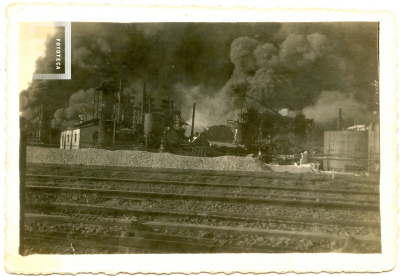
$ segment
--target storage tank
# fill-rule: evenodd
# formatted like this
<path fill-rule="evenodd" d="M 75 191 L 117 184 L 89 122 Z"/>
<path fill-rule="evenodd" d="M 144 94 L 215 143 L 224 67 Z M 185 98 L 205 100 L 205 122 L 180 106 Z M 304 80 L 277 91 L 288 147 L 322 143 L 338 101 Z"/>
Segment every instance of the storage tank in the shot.
<path fill-rule="evenodd" d="M 155 119 L 154 114 L 150 113 L 145 113 L 144 118 L 144 135 L 146 135 L 151 132 L 153 132 L 155 125 Z"/>
<path fill-rule="evenodd" d="M 324 168 L 327 170 L 344 171 L 367 170 L 368 152 L 368 131 L 328 131 L 324 133 Z"/>
<path fill-rule="evenodd" d="M 242 145 L 249 146 L 251 145 L 251 133 L 252 133 L 251 129 L 251 125 L 247 123 L 238 123 L 237 128 L 238 132 L 237 134 L 236 141 L 237 143 Z"/>

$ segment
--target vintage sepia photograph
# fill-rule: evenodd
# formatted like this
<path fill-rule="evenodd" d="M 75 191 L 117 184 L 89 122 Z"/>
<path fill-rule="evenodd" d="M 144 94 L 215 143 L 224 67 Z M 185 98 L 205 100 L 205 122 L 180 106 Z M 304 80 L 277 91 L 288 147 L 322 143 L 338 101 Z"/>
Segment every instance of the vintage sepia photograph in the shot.
<path fill-rule="evenodd" d="M 260 253 L 327 252 L 381 253 L 379 198 L 379 103 L 378 46 L 379 24 L 375 22 L 278 23 L 89 23 L 72 22 L 70 26 L 70 45 L 66 42 L 65 27 L 35 26 L 55 31 L 46 36 L 43 55 L 35 60 L 35 76 L 20 93 L 21 131 L 21 176 L 25 179 L 21 184 L 21 235 L 20 254 L 209 253 Z M 41 74 L 57 74 L 66 72 L 66 50 L 70 47 L 70 79 L 41 78 Z"/>
<path fill-rule="evenodd" d="M 176 20 L 143 22 L 139 20 L 72 21 L 18 20 L 18 74 L 16 95 L 19 136 L 14 142 L 18 151 L 18 177 L 15 198 L 18 206 L 15 231 L 19 231 L 15 245 L 21 258 L 39 258 L 43 256 L 136 256 L 199 255 L 210 257 L 228 253 L 232 256 L 261 256 L 279 258 L 296 252 L 296 257 L 334 253 L 341 258 L 363 256 L 374 259 L 385 253 L 383 220 L 382 205 L 381 197 L 383 172 L 390 167 L 382 165 L 382 148 L 391 139 L 380 141 L 387 122 L 382 118 L 382 58 L 380 53 L 382 25 L 379 20 L 361 20 L 303 21 L 267 20 L 227 22 Z M 384 188 L 391 189 L 394 180 L 387 178 Z"/>

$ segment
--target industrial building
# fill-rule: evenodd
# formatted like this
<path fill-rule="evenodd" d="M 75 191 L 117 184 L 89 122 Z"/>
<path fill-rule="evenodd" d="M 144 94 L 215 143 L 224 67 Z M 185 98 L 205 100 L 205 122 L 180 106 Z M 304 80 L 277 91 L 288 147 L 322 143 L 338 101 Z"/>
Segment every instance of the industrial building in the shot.
<path fill-rule="evenodd" d="M 236 143 L 245 145 L 249 149 L 253 148 L 258 150 L 267 151 L 272 154 L 290 154 L 297 153 L 312 146 L 312 135 L 314 127 L 314 119 L 308 119 L 300 112 L 293 118 L 283 116 L 276 112 L 270 109 L 246 109 L 241 112 L 237 121 L 227 121 L 235 135 L 235 139 Z"/>
<path fill-rule="evenodd" d="M 122 148 L 136 150 L 173 150 L 179 147 L 190 148 L 191 152 L 202 152 L 201 156 L 205 156 L 208 151 L 202 148 L 214 147 L 214 156 L 223 155 L 242 155 L 248 153 L 262 152 L 266 156 L 274 156 L 274 160 L 279 160 L 279 157 L 291 155 L 293 164 L 295 155 L 308 151 L 311 161 L 320 162 L 325 170 L 329 170 L 349 172 L 366 171 L 379 171 L 379 120 L 369 125 L 360 125 L 343 128 L 341 117 L 341 110 L 339 110 L 338 127 L 336 131 L 325 131 L 323 153 L 313 155 L 313 140 L 314 120 L 306 118 L 300 111 L 294 118 L 283 116 L 261 103 L 260 109 L 250 108 L 245 108 L 240 112 L 236 121 L 230 119 L 226 126 L 214 127 L 197 134 L 193 133 L 195 110 L 195 104 L 193 105 L 192 132 L 189 138 L 184 135 L 188 125 L 182 117 L 181 112 L 174 105 L 174 101 L 168 98 L 161 99 L 151 97 L 146 92 L 146 84 L 144 84 L 141 102 L 136 101 L 134 96 L 122 94 L 122 83 L 103 82 L 93 92 L 93 108 L 91 119 L 87 120 L 88 115 L 86 112 L 80 116 L 81 122 L 61 132 L 60 138 L 60 148 L 67 149 L 76 149 L 92 147 L 101 148 Z M 47 129 L 40 123 L 39 132 L 42 137 L 49 137 Z M 267 162 L 273 161 L 271 157 L 263 160 Z M 285 159 L 282 164 L 288 164 Z"/>
<path fill-rule="evenodd" d="M 53 115 L 49 110 L 45 108 L 43 104 L 34 109 L 33 112 L 36 115 L 33 120 L 32 119 L 27 127 L 26 125 L 28 135 L 27 139 L 29 144 L 40 145 L 53 145 L 59 142 L 60 136 L 60 130 L 59 130 L 55 120 L 52 115 Z"/>
<path fill-rule="evenodd" d="M 146 83 L 143 88 L 142 102 L 135 104 L 135 96 L 123 95 L 121 82 L 118 87 L 116 83 L 108 82 L 103 82 L 100 86 L 94 89 L 92 119 L 86 120 L 87 114 L 82 114 L 80 123 L 62 132 L 60 139 L 60 148 L 67 149 L 74 149 L 92 147 L 124 147 L 131 148 L 142 145 L 148 148 L 154 148 L 159 147 L 162 139 L 168 137 L 168 141 L 172 143 L 176 143 L 180 140 L 186 139 L 184 135 L 187 125 L 182 118 L 181 113 L 174 105 L 174 101 L 167 98 L 162 99 L 150 97 L 146 92 Z"/>
<path fill-rule="evenodd" d="M 302 152 L 308 151 L 310 161 L 320 163 L 324 170 L 350 172 L 368 171 L 375 172 L 380 170 L 380 144 L 379 119 L 368 125 L 344 126 L 341 117 L 341 110 L 339 110 L 338 125 L 337 129 L 324 132 L 323 146 L 319 152 L 314 151 L 314 120 L 307 118 L 300 112 L 294 117 L 283 116 L 266 105 L 264 101 L 259 101 L 259 109 L 244 107 L 236 120 L 229 120 L 225 126 L 213 126 L 202 132 L 194 134 L 195 104 L 193 104 L 192 131 L 189 137 L 184 136 L 188 125 L 172 99 L 151 97 L 146 91 L 146 86 L 144 82 L 142 95 L 137 100 L 133 95 L 123 93 L 122 82 L 111 82 L 105 81 L 93 90 L 93 105 L 89 115 L 87 111 L 79 116 L 80 122 L 64 130 L 57 126 L 48 109 L 42 105 L 34 111 L 38 114 L 28 128 L 28 143 L 45 146 L 54 146 L 59 140 L 59 147 L 63 149 L 97 148 L 160 151 L 166 150 L 174 153 L 197 156 L 196 152 L 201 152 L 200 156 L 243 155 L 261 153 L 269 158 L 262 159 L 267 163 L 282 159 L 278 164 L 294 164 Z M 286 157 L 291 155 L 291 161 Z"/>

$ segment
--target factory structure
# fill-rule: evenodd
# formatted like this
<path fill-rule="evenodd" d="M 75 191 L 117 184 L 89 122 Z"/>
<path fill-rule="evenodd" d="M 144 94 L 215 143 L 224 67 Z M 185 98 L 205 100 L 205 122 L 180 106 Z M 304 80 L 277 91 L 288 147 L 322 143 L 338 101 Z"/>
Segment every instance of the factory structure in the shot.
<path fill-rule="evenodd" d="M 135 96 L 123 95 L 121 82 L 118 87 L 115 83 L 107 82 L 103 82 L 100 86 L 94 89 L 92 119 L 87 120 L 88 114 L 86 112 L 80 116 L 80 123 L 61 132 L 60 143 L 60 148 L 67 149 L 75 149 L 93 147 L 105 148 L 110 147 L 116 147 L 136 149 L 143 147 L 147 149 L 154 149 L 160 146 L 162 140 L 168 139 L 170 144 L 176 144 L 185 139 L 184 134 L 186 130 L 187 124 L 183 119 L 180 111 L 174 106 L 174 101 L 168 98 L 160 99 L 151 97 L 146 92 L 146 83 L 143 88 L 142 102 L 135 104 Z"/>
<path fill-rule="evenodd" d="M 251 153 L 258 154 L 261 160 L 267 163 L 288 165 L 310 163 L 318 163 L 321 169 L 339 172 L 356 172 L 365 171 L 376 172 L 380 170 L 380 143 L 379 118 L 367 125 L 345 126 L 342 120 L 341 108 L 339 111 L 337 129 L 324 132 L 323 147 L 316 151 L 314 140 L 314 120 L 308 118 L 300 112 L 293 117 L 283 116 L 271 108 L 263 101 L 259 101 L 259 109 L 243 107 L 236 120 L 228 120 L 225 126 L 212 126 L 199 133 L 194 133 L 195 112 L 196 104 L 193 103 L 192 118 L 183 118 L 180 110 L 171 98 L 155 98 L 148 94 L 144 82 L 142 95 L 137 99 L 133 96 L 123 94 L 122 82 L 117 83 L 106 81 L 95 88 L 93 94 L 93 107 L 89 115 L 87 111 L 79 116 L 79 123 L 64 129 L 56 125 L 55 119 L 41 106 L 30 133 L 29 139 L 43 145 L 53 144 L 59 142 L 59 148 L 66 149 L 96 148 L 140 150 L 158 152 L 166 151 L 179 154 L 202 156 L 238 155 L 245 156 Z M 184 136 L 188 126 L 187 119 L 191 119 L 191 136 Z M 306 152 L 307 160 L 299 160 Z"/>
<path fill-rule="evenodd" d="M 34 113 L 37 114 L 34 118 L 30 123 L 30 127 L 27 129 L 27 133 L 29 133 L 28 137 L 28 141 L 32 144 L 43 145 L 53 145 L 59 142 L 61 133 L 59 127 L 56 123 L 56 121 L 51 112 L 42 104 L 34 109 Z"/>

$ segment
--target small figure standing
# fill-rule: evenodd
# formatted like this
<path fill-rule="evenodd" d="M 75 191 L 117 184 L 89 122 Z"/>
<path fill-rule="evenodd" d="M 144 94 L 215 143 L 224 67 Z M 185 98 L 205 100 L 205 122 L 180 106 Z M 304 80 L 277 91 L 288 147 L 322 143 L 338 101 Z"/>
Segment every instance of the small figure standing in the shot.
<path fill-rule="evenodd" d="M 233 142 L 235 143 L 237 141 L 238 129 L 235 129 L 234 137 L 234 141 Z"/>

